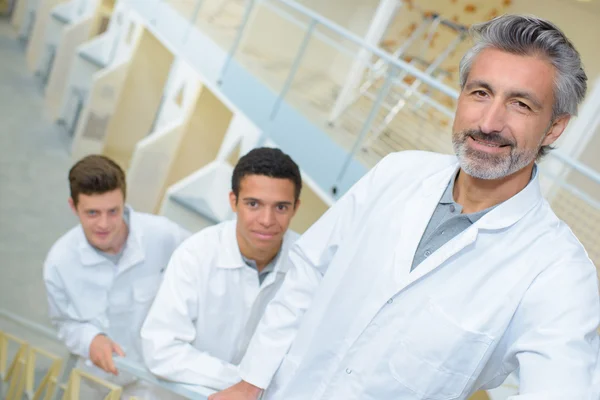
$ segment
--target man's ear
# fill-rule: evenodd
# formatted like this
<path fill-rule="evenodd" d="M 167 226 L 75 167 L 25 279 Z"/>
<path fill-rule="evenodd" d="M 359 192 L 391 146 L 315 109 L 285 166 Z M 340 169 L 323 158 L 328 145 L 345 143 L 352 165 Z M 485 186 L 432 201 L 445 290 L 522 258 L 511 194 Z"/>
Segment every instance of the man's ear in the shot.
<path fill-rule="evenodd" d="M 294 206 L 293 215 L 294 216 L 295 216 L 301 204 L 300 198 L 299 200 L 298 198 L 295 202 Z"/>
<path fill-rule="evenodd" d="M 229 200 L 231 208 L 234 213 L 237 213 L 237 197 L 233 191 L 232 190 L 229 194 Z"/>
<path fill-rule="evenodd" d="M 78 213 L 77 215 L 77 209 L 73 199 L 70 197 L 69 196 L 68 201 L 69 206 L 73 212 L 77 217 Z"/>
<path fill-rule="evenodd" d="M 567 125 L 571 118 L 571 115 L 564 115 L 560 116 L 553 121 L 542 143 L 542 146 L 552 145 L 562 134 L 566 128 Z"/>

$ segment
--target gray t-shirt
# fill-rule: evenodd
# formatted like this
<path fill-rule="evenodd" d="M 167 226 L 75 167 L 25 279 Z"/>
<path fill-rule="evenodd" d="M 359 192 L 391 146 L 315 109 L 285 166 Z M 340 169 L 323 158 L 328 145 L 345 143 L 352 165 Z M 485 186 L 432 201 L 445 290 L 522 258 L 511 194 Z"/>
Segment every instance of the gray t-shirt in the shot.
<path fill-rule="evenodd" d="M 258 272 L 258 268 L 256 262 L 256 261 L 249 259 L 242 255 L 242 258 L 247 265 L 252 268 L 256 270 L 258 274 L 259 282 L 262 286 L 264 280 L 274 269 L 280 254 L 280 251 L 270 263 L 265 266 L 262 271 Z"/>
<path fill-rule="evenodd" d="M 494 206 L 478 212 L 467 214 L 462 214 L 462 206 L 454 201 L 453 194 L 453 188 L 458 172 L 452 179 L 451 179 L 434 212 L 422 237 L 414 257 L 411 271 L 424 260 L 449 241 L 481 218 L 495 207 Z"/>

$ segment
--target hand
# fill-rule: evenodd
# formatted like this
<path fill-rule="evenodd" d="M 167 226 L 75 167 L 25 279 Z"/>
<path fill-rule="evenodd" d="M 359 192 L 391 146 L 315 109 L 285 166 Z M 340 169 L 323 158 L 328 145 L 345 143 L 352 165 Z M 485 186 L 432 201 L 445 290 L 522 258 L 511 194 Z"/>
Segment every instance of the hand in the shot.
<path fill-rule="evenodd" d="M 114 375 L 118 375 L 118 371 L 114 365 L 113 356 L 113 352 L 124 358 L 125 354 L 118 344 L 103 334 L 99 334 L 91 341 L 89 353 L 91 361 L 98 367 L 105 371 Z"/>
<path fill-rule="evenodd" d="M 209 396 L 207 400 L 257 400 L 261 393 L 262 389 L 255 386 L 245 381 L 242 381 L 237 384 L 223 391 L 214 394 Z"/>

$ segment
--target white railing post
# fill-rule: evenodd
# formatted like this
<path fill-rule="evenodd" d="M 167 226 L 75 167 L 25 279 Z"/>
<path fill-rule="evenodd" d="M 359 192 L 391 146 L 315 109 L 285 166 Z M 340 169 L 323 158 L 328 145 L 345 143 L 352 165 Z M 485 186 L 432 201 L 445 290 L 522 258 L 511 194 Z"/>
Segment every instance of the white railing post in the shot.
<path fill-rule="evenodd" d="M 367 48 L 362 47 L 359 51 L 347 76 L 342 89 L 336 100 L 329 117 L 329 123 L 333 123 L 341 114 L 355 94 L 362 80 L 365 67 L 373 54 Z M 395 17 L 402 3 L 398 0 L 381 0 L 375 13 L 364 39 L 365 42 L 373 46 L 378 47 L 380 42 L 393 18 Z"/>

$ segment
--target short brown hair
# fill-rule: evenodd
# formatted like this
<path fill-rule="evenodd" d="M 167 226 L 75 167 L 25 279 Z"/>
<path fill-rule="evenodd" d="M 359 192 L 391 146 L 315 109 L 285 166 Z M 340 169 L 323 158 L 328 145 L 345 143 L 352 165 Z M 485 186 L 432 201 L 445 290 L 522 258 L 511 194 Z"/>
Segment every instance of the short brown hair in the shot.
<path fill-rule="evenodd" d="M 124 199 L 126 195 L 126 180 L 124 171 L 118 165 L 118 164 L 109 158 L 101 155 L 91 155 L 85 157 L 76 163 L 69 171 L 69 177 L 70 193 L 74 204 L 77 206 L 79 194 L 91 195 L 96 194 L 101 194 L 118 189 L 122 191 Z"/>

